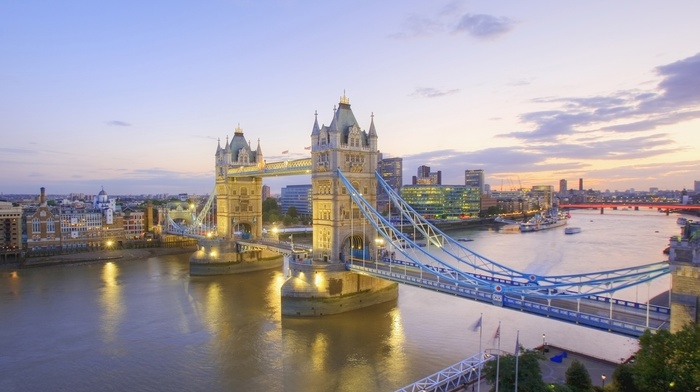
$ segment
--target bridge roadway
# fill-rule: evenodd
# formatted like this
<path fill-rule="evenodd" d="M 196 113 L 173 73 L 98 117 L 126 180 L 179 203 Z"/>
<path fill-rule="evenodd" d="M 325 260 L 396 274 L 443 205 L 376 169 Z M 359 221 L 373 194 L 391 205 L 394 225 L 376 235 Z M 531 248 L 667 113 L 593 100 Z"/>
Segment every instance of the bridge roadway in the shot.
<path fill-rule="evenodd" d="M 238 239 L 236 242 L 245 248 L 252 249 L 266 249 L 289 256 L 292 255 L 302 255 L 310 253 L 309 248 L 294 244 L 293 241 L 284 241 L 267 239 L 247 240 Z"/>
<path fill-rule="evenodd" d="M 669 308 L 650 305 L 647 310 L 647 304 L 614 299 L 598 296 L 593 296 L 577 299 L 564 298 L 565 294 L 561 293 L 552 299 L 520 297 L 509 295 L 501 295 L 502 303 L 494 300 L 494 291 L 487 287 L 460 285 L 447 281 L 440 281 L 440 276 L 420 267 L 414 263 L 397 260 L 392 261 L 383 257 L 381 262 L 377 263 L 371 260 L 353 259 L 346 263 L 346 269 L 361 274 L 390 280 L 461 297 L 491 303 L 495 305 L 548 317 L 597 329 L 605 330 L 627 336 L 638 338 L 647 329 L 661 329 L 668 328 L 670 313 Z M 497 281 L 504 285 L 509 283 L 502 280 Z M 478 275 L 482 279 L 488 279 L 488 277 Z"/>

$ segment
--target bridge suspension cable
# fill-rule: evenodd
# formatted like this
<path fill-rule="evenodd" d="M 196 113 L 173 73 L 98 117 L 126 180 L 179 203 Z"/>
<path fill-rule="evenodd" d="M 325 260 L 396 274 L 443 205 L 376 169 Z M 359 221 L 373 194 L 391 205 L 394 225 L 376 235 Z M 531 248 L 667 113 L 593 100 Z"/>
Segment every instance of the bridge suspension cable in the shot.
<path fill-rule="evenodd" d="M 420 269 L 421 273 L 426 272 L 457 285 L 464 285 L 483 288 L 497 292 L 529 297 L 548 298 L 563 296 L 570 298 L 577 298 L 610 293 L 654 279 L 669 273 L 669 267 L 665 262 L 607 271 L 568 275 L 539 275 L 518 271 L 488 259 L 470 250 L 442 232 L 426 220 L 412 208 L 375 172 L 378 182 L 401 213 L 402 217 L 426 238 L 426 250 L 409 238 L 373 208 L 338 169 L 339 177 L 353 200 L 365 217 L 385 240 L 412 262 L 413 266 Z M 447 260 L 452 260 L 470 267 L 472 271 L 463 271 L 429 251 L 432 248 L 447 256 Z M 409 267 L 404 263 L 404 271 Z"/>
<path fill-rule="evenodd" d="M 382 189 L 386 192 L 394 206 L 400 211 L 401 215 L 423 235 L 429 243 L 437 245 L 439 249 L 452 258 L 473 268 L 475 272 L 480 271 L 492 274 L 492 276 L 504 279 L 510 279 L 521 285 L 535 285 L 540 286 L 537 291 L 545 285 L 549 288 L 558 290 L 567 289 L 571 286 L 581 289 L 586 286 L 592 287 L 603 285 L 610 287 L 614 291 L 649 281 L 670 272 L 668 264 L 664 262 L 654 263 L 606 271 L 567 275 L 539 275 L 515 270 L 478 254 L 464 246 L 447 235 L 425 219 L 401 198 L 395 190 L 375 171 L 375 176 Z M 588 289 L 576 291 L 588 292 Z"/>

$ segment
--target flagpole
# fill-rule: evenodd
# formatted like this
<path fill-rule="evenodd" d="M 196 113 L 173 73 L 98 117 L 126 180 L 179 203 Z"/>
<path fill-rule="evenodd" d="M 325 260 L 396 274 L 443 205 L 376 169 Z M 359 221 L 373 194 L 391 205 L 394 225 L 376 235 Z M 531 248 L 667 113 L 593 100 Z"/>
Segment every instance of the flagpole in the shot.
<path fill-rule="evenodd" d="M 514 391 L 517 392 L 518 390 L 518 370 L 519 350 L 519 330 L 517 330 L 516 338 L 516 342 L 515 355 L 516 356 L 515 361 L 515 386 Z"/>
<path fill-rule="evenodd" d="M 482 347 L 482 343 L 483 321 L 483 313 L 480 313 L 479 326 L 480 337 L 479 342 L 479 350 L 480 358 L 478 370 L 477 391 L 480 392 L 481 380 L 481 373 L 483 365 L 484 357 Z"/>
<path fill-rule="evenodd" d="M 501 357 L 500 346 L 501 341 L 500 334 L 500 329 L 501 323 L 499 320 L 499 325 L 497 330 L 498 344 L 497 364 L 496 375 L 496 380 L 495 391 L 498 392 L 499 390 L 499 381 L 500 361 L 500 355 Z"/>

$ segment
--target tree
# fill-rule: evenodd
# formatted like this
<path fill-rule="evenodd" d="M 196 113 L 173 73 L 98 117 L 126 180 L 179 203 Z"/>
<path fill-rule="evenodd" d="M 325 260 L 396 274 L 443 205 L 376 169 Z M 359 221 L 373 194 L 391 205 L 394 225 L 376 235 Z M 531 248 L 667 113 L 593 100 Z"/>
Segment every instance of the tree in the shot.
<path fill-rule="evenodd" d="M 612 389 L 616 392 L 639 392 L 635 385 L 633 375 L 633 371 L 631 366 L 627 364 L 620 364 L 615 370 L 612 375 Z"/>
<path fill-rule="evenodd" d="M 534 351 L 524 351 L 518 359 L 518 391 L 538 392 L 543 391 L 547 391 L 545 382 L 543 382 L 539 362 L 542 358 L 538 352 Z M 514 390 L 515 376 L 515 356 L 507 354 L 501 356 L 499 367 L 499 390 L 510 391 Z M 496 359 L 484 364 L 484 377 L 493 385 L 495 385 L 497 363 Z"/>
<path fill-rule="evenodd" d="M 565 381 L 567 386 L 574 392 L 587 392 L 592 390 L 593 385 L 589 374 L 586 368 L 582 363 L 577 360 L 573 360 L 569 367 L 567 368 Z"/>
<path fill-rule="evenodd" d="M 636 355 L 636 362 L 631 366 L 635 384 L 640 392 L 673 390 L 678 391 L 690 391 L 700 384 L 700 325 L 692 323 L 672 335 L 668 330 L 659 330 L 654 333 L 647 329 L 640 338 L 640 349 Z"/>
<path fill-rule="evenodd" d="M 267 223 L 274 222 L 278 221 L 280 213 L 278 204 L 275 198 L 270 197 L 263 201 L 262 206 L 262 214 L 263 222 Z"/>
<path fill-rule="evenodd" d="M 292 206 L 290 206 L 287 210 L 286 214 L 290 216 L 293 219 L 298 217 L 298 213 L 296 207 Z"/>

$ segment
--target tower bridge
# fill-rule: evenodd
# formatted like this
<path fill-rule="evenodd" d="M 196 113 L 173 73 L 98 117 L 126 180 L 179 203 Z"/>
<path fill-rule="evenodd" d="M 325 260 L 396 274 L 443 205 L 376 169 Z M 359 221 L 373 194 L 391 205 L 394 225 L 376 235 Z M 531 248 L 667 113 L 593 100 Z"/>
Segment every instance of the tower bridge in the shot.
<path fill-rule="evenodd" d="M 397 298 L 399 282 L 488 302 L 501 307 L 510 308 L 636 337 L 646 328 L 669 328 L 669 308 L 614 299 L 616 291 L 653 280 L 670 272 L 669 263 L 657 263 L 615 270 L 563 276 L 542 276 L 513 269 L 477 254 L 435 228 L 402 200 L 375 172 L 379 154 L 377 133 L 372 114 L 367 131 L 361 129 L 351 109 L 349 101 L 344 95 L 335 109 L 329 126 L 319 125 L 317 113 L 311 131 L 311 158 L 266 163 L 259 141 L 254 151 L 238 126 L 231 141 L 217 147 L 215 155 L 216 184 L 206 208 L 216 208 L 216 223 L 206 236 L 200 233 L 200 249 L 190 258 L 191 275 L 233 273 L 282 266 L 282 253 L 290 257 L 289 276 L 281 289 L 283 315 L 314 316 L 344 312 Z M 262 233 L 262 179 L 267 176 L 311 174 L 313 213 L 312 249 L 266 240 Z M 377 188 L 387 193 L 403 222 L 412 225 L 428 243 L 425 248 L 420 247 L 376 211 Z M 387 256 L 387 248 L 399 254 L 398 258 Z"/>

